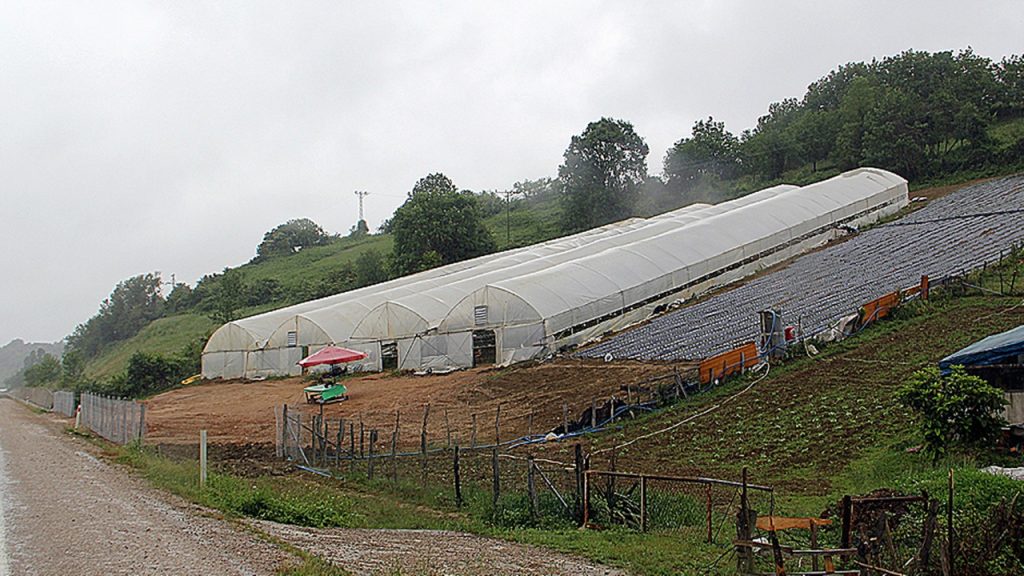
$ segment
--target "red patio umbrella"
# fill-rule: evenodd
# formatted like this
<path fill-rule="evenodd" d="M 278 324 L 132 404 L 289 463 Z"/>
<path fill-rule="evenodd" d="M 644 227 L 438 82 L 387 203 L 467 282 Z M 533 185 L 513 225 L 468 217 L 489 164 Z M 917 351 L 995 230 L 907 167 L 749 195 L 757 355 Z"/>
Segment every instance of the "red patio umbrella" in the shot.
<path fill-rule="evenodd" d="M 328 346 L 299 361 L 297 364 L 304 368 L 320 365 L 329 365 L 346 363 L 364 359 L 368 355 L 362 352 L 341 347 Z"/>

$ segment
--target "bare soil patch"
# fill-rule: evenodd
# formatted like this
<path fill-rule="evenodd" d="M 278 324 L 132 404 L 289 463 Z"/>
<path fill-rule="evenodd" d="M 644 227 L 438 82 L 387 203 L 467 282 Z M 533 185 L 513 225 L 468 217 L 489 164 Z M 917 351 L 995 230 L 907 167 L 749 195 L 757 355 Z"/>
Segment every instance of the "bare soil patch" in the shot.
<path fill-rule="evenodd" d="M 570 418 L 574 418 L 596 399 L 600 402 L 614 394 L 625 399 L 624 387 L 691 366 L 632 362 L 610 363 L 565 359 L 550 362 L 506 368 L 480 368 L 443 375 L 416 376 L 410 375 L 370 374 L 346 379 L 350 400 L 324 406 L 325 417 L 335 424 L 339 418 L 383 431 L 390 438 L 398 412 L 400 447 L 418 447 L 425 405 L 430 404 L 428 431 L 431 443 L 446 442 L 449 428 L 454 440 L 469 443 L 474 415 L 477 419 L 477 432 L 480 443 L 493 441 L 495 416 L 501 405 L 501 437 L 507 439 L 550 430 L 561 424 L 563 403 L 567 404 Z M 275 442 L 275 407 L 286 403 L 308 414 L 318 413 L 319 407 L 305 404 L 302 389 L 307 383 L 302 377 L 258 382 L 217 381 L 170 391 L 146 401 L 147 442 L 160 445 L 196 444 L 199 429 L 207 429 L 211 443 L 223 445 L 266 445 Z M 245 448 L 243 456 L 259 449 Z M 233 450 L 225 448 L 228 457 Z"/>

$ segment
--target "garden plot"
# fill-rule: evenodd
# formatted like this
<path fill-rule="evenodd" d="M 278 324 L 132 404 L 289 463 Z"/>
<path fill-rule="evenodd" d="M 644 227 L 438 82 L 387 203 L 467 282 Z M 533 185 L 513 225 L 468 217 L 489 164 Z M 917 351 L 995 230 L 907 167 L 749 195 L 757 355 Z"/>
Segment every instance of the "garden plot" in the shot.
<path fill-rule="evenodd" d="M 801 257 L 783 269 L 762 276 L 743 285 L 665 315 L 578 353 L 579 357 L 654 360 L 702 359 L 758 338 L 758 311 L 771 308 L 782 312 L 785 324 L 799 325 L 804 334 L 815 334 L 843 315 L 857 311 L 861 305 L 890 292 L 918 284 L 922 275 L 937 279 L 981 266 L 994 260 L 1024 240 L 1024 177 L 1017 176 L 970 186 L 942 198 L 897 221 L 868 230 L 838 244 Z"/>

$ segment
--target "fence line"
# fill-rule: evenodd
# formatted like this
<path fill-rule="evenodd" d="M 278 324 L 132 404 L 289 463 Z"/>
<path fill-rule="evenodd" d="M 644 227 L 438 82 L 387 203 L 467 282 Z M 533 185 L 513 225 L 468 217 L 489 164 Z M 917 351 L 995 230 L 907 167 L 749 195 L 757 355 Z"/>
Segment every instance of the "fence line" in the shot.
<path fill-rule="evenodd" d="M 48 411 L 52 409 L 54 400 L 52 392 L 45 388 L 26 386 L 12 389 L 9 393 L 12 397 L 31 404 L 37 407 Z"/>
<path fill-rule="evenodd" d="M 73 417 L 75 413 L 76 405 L 75 393 L 72 391 L 60 390 L 53 392 L 53 411 L 61 414 L 67 417 Z"/>
<path fill-rule="evenodd" d="M 145 405 L 134 401 L 107 397 L 89 393 L 81 393 L 81 424 L 106 439 L 119 444 L 127 444 L 134 441 L 143 439 L 145 434 Z"/>

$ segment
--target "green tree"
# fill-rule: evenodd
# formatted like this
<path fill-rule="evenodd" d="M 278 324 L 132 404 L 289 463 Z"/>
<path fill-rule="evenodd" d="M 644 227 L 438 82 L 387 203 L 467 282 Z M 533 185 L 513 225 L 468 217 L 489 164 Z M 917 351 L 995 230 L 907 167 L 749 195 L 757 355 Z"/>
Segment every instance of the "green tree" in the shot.
<path fill-rule="evenodd" d="M 562 188 L 563 227 L 565 231 L 576 231 L 591 228 L 626 218 L 634 214 L 641 187 L 647 175 L 646 158 L 650 149 L 628 122 L 606 118 L 590 123 L 582 134 L 573 137 L 564 155 L 564 161 L 559 170 L 559 178 Z"/>
<path fill-rule="evenodd" d="M 995 74 L 998 85 L 998 91 L 999 97 L 997 101 L 996 111 L 1002 117 L 1012 117 L 1024 114 L 1024 55 L 1012 55 L 1003 59 L 996 68 Z"/>
<path fill-rule="evenodd" d="M 61 375 L 61 365 L 59 360 L 51 354 L 44 354 L 41 359 L 29 366 L 24 371 L 24 382 L 26 386 L 35 387 L 59 383 Z"/>
<path fill-rule="evenodd" d="M 250 283 L 244 287 L 246 304 L 250 306 L 258 306 L 279 301 L 284 295 L 284 290 L 280 281 L 275 278 L 260 278 Z"/>
<path fill-rule="evenodd" d="M 183 312 L 190 309 L 196 305 L 196 296 L 191 287 L 184 283 L 176 283 L 173 287 L 165 302 L 165 313 L 169 315 Z"/>
<path fill-rule="evenodd" d="M 484 225 L 476 195 L 468 191 L 459 191 L 448 177 L 440 173 L 429 175 L 418 181 L 409 194 L 405 203 L 396 210 L 391 220 L 390 228 L 394 238 L 393 260 L 396 273 L 400 275 L 412 273 L 442 264 L 446 264 L 493 252 L 497 248 L 494 239 Z"/>
<path fill-rule="evenodd" d="M 388 267 L 384 257 L 378 250 L 370 249 L 360 254 L 356 259 L 354 265 L 355 284 L 361 287 L 380 283 L 390 279 L 388 272 Z"/>
<path fill-rule="evenodd" d="M 65 387 L 75 389 L 83 382 L 85 371 L 85 359 L 79 350 L 68 350 L 63 355 L 61 359 L 61 382 Z"/>
<path fill-rule="evenodd" d="M 164 300 L 161 294 L 161 276 L 157 273 L 134 276 L 118 284 L 108 299 L 102 302 L 98 313 L 87 321 L 77 327 L 67 340 L 69 348 L 77 350 L 84 354 L 87 358 L 95 356 L 109 344 L 129 338 L 136 334 L 151 321 L 162 316 L 164 308 Z"/>
<path fill-rule="evenodd" d="M 999 412 L 1006 402 L 1002 391 L 988 384 L 985 380 L 967 373 L 963 366 L 953 366 L 950 374 L 943 376 L 935 366 L 916 371 L 898 390 L 896 396 L 898 401 L 917 415 L 927 451 L 936 461 L 952 450 L 976 448 L 990 445 L 998 435 L 1004 422 Z"/>
<path fill-rule="evenodd" d="M 766 179 L 772 180 L 780 178 L 785 170 L 795 167 L 800 155 L 800 147 L 794 139 L 793 127 L 800 113 L 800 103 L 793 98 L 770 104 L 768 114 L 759 118 L 755 130 L 744 133 L 742 145 L 742 161 L 748 170 Z"/>
<path fill-rule="evenodd" d="M 834 156 L 841 169 L 848 170 L 862 165 L 863 159 L 863 138 L 867 126 L 866 119 L 874 107 L 878 96 L 879 89 L 873 81 L 863 77 L 857 77 L 851 81 L 849 88 L 838 109 L 839 127 L 834 148 Z"/>
<path fill-rule="evenodd" d="M 726 130 L 724 122 L 716 122 L 709 116 L 707 120 L 699 120 L 693 125 L 691 137 L 679 140 L 666 154 L 664 161 L 664 171 L 668 187 L 683 197 L 701 181 L 710 177 L 716 180 L 725 180 L 734 178 L 737 174 L 739 165 L 739 141 L 737 137 Z"/>
<path fill-rule="evenodd" d="M 133 354 L 129 359 L 126 371 L 112 378 L 103 389 L 105 393 L 121 397 L 136 398 L 164 390 L 171 387 L 187 376 L 191 375 L 189 362 L 183 358 L 177 356 L 169 357 L 158 354 L 139 351 Z"/>
<path fill-rule="evenodd" d="M 247 290 L 242 273 L 238 270 L 226 268 L 216 283 L 213 299 L 213 310 L 211 316 L 214 320 L 225 323 L 236 319 L 238 310 L 247 303 Z"/>
<path fill-rule="evenodd" d="M 258 247 L 256 260 L 274 256 L 291 254 L 297 252 L 305 247 L 329 244 L 331 237 L 318 225 L 310 219 L 302 218 L 290 220 L 267 232 Z"/>
<path fill-rule="evenodd" d="M 882 95 L 864 118 L 864 128 L 861 144 L 864 163 L 894 171 L 910 179 L 920 176 L 924 171 L 926 162 L 924 136 L 926 129 L 923 119 L 919 115 L 914 97 L 895 89 L 884 90 Z"/>

